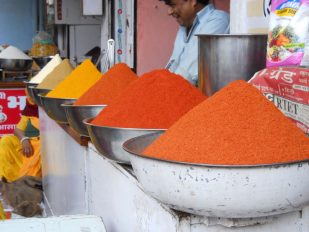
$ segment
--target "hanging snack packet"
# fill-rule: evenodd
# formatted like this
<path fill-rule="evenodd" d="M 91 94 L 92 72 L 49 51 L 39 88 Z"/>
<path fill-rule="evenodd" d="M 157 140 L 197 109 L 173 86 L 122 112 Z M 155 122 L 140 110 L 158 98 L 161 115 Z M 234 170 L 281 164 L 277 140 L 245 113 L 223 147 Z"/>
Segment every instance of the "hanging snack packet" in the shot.
<path fill-rule="evenodd" d="M 42 31 L 39 31 L 35 36 L 33 39 L 33 42 L 32 47 L 30 51 L 30 55 L 36 57 L 53 56 L 57 54 L 58 53 L 58 49 L 56 45 L 54 44 L 52 36 L 46 32 Z"/>
<path fill-rule="evenodd" d="M 286 116 L 299 128 L 306 134 L 309 136 L 309 69 L 297 67 L 271 67 L 262 70 L 256 73 L 249 82 L 251 84 L 261 91 L 266 98 L 275 104 L 276 107 Z"/>
<path fill-rule="evenodd" d="M 309 65 L 309 40 L 308 36 L 309 22 L 309 0 L 272 0 L 267 47 L 267 67 L 278 66 L 292 66 Z"/>

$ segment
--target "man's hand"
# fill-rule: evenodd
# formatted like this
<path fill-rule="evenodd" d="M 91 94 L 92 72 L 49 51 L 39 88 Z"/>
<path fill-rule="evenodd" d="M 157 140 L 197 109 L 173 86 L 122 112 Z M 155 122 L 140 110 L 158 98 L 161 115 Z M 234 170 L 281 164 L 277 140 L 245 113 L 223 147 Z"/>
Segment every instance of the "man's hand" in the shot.
<path fill-rule="evenodd" d="M 31 144 L 29 140 L 30 139 L 26 139 L 22 141 L 22 145 L 23 151 L 24 156 L 29 157 L 31 157 L 33 154 L 33 149 Z"/>

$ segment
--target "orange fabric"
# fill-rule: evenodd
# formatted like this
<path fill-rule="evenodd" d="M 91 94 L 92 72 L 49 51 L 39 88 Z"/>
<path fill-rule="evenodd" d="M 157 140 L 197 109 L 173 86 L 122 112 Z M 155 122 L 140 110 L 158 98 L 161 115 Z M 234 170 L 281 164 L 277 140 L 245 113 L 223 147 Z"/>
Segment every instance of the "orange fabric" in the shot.
<path fill-rule="evenodd" d="M 34 137 L 29 139 L 30 142 L 34 151 L 34 154 L 28 158 L 23 155 L 23 150 L 22 145 L 17 137 L 13 135 L 5 136 L 0 140 L 0 177 L 3 176 L 9 181 L 13 181 L 25 175 L 36 176 L 41 177 L 41 167 L 40 146 L 40 142 L 39 137 Z M 17 126 L 18 129 L 24 131 L 26 127 L 30 119 L 33 126 L 39 129 L 39 119 L 35 117 L 29 117 L 23 116 Z"/>
<path fill-rule="evenodd" d="M 31 137 L 30 142 L 34 150 L 34 154 L 30 157 L 28 158 L 24 156 L 23 155 L 22 165 L 19 172 L 19 178 L 26 175 L 31 176 L 41 177 L 41 164 L 40 145 L 40 140 L 37 138 L 32 138 Z"/>
<path fill-rule="evenodd" d="M 17 137 L 13 135 L 7 135 L 2 137 L 0 141 L 0 177 L 5 177 L 8 181 L 12 181 L 16 180 L 19 176 L 19 171 L 22 165 L 23 156 L 21 143 Z"/>

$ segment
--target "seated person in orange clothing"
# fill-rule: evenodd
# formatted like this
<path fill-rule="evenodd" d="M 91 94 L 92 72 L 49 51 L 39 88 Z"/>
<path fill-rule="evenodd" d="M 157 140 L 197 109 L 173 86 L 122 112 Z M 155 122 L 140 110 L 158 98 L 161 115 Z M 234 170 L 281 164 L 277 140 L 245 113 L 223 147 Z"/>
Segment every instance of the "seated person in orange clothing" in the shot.
<path fill-rule="evenodd" d="M 27 99 L 26 106 L 22 113 L 22 116 L 14 132 L 14 135 L 4 136 L 0 141 L 0 177 L 5 177 L 7 181 L 11 182 L 26 175 L 31 176 L 41 177 L 41 164 L 40 149 L 39 130 L 38 107 Z"/>

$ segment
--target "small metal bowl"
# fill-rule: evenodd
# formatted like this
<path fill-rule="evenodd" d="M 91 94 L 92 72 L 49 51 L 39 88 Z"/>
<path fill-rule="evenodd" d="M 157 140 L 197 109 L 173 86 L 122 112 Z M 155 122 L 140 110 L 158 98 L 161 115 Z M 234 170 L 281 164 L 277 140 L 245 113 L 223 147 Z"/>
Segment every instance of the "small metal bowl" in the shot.
<path fill-rule="evenodd" d="M 35 86 L 31 86 L 30 88 L 29 86 L 29 89 L 31 93 L 32 97 L 33 95 L 33 100 L 37 105 L 42 107 L 41 97 L 39 95 L 45 96 L 45 95 L 52 90 L 48 89 L 40 89 Z"/>
<path fill-rule="evenodd" d="M 56 98 L 52 98 L 41 95 L 39 95 L 41 99 L 42 106 L 49 117 L 56 121 L 56 122 L 61 123 L 67 124 L 68 122 L 67 118 L 66 117 L 65 111 L 61 104 L 69 103 L 73 103 L 77 100 L 75 99 L 70 99 Z"/>
<path fill-rule="evenodd" d="M 151 133 L 159 131 L 165 131 L 162 129 L 146 129 L 126 128 L 122 128 L 99 126 L 90 123 L 94 118 L 89 118 L 82 121 L 86 124 L 90 138 L 96 149 L 105 157 L 116 162 L 121 163 L 130 164 L 129 154 L 122 147 L 123 143 L 127 140 L 134 137 Z"/>
<path fill-rule="evenodd" d="M 91 118 L 95 117 L 100 111 L 106 107 L 106 105 L 76 105 L 76 106 L 72 104 L 63 104 L 60 106 L 64 107 L 67 119 L 69 124 L 73 129 L 74 130 L 82 136 L 86 136 L 89 137 L 88 131 L 86 126 L 83 122 L 84 119 Z"/>
<path fill-rule="evenodd" d="M 44 57 L 32 57 L 32 58 L 35 62 L 40 68 L 41 69 L 54 57 L 52 56 L 48 56 Z"/>
<path fill-rule="evenodd" d="M 287 163 L 264 165 L 239 166 L 223 165 L 214 165 L 187 163 L 163 160 L 150 157 L 144 156 L 142 151 L 157 138 L 161 134 L 155 133 L 141 136 L 126 141 L 123 146 L 126 151 L 130 153 L 130 160 L 136 176 L 145 191 L 160 201 L 179 211 L 210 217 L 235 218 L 254 218 L 282 214 L 300 210 L 304 207 L 309 204 L 309 160 L 301 161 L 293 163 Z"/>
<path fill-rule="evenodd" d="M 33 61 L 32 59 L 0 59 L 0 68 L 4 70 L 11 71 L 26 71 L 30 69 L 31 69 Z"/>
<path fill-rule="evenodd" d="M 31 83 L 28 81 L 24 81 L 24 84 L 25 82 L 27 92 L 30 98 L 34 101 L 34 98 L 33 93 L 31 88 L 35 87 L 39 84 L 35 83 Z"/>

